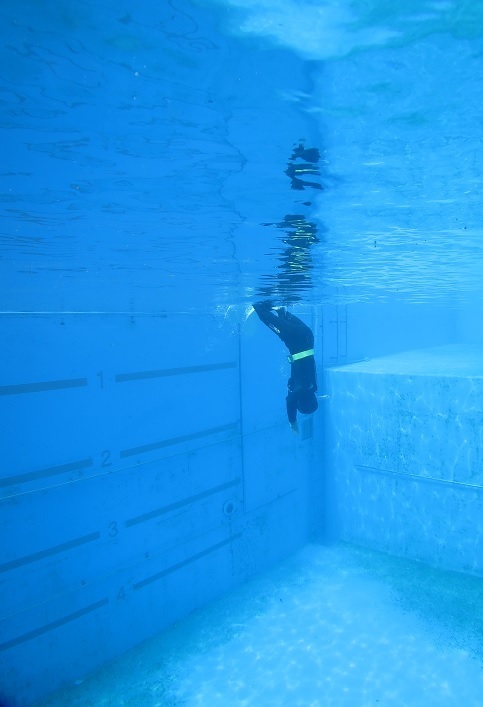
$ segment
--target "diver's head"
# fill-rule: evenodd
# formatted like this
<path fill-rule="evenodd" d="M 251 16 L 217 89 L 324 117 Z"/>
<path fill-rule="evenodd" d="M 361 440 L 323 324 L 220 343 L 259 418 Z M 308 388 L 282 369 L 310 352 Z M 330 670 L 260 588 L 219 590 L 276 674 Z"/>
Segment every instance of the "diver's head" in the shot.
<path fill-rule="evenodd" d="M 313 413 L 317 410 L 318 406 L 318 402 L 315 393 L 311 391 L 303 391 L 299 393 L 297 400 L 297 408 L 300 413 L 305 414 L 309 414 Z"/>

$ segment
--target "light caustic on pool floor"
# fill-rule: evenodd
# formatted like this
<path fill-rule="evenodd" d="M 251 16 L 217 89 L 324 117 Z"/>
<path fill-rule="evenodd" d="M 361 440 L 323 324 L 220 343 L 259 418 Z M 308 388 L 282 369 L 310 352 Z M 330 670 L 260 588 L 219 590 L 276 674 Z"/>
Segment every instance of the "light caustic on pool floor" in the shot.
<path fill-rule="evenodd" d="M 474 613 L 481 594 L 479 579 L 434 570 L 423 565 L 347 546 L 327 547 L 312 545 L 281 565 L 184 620 L 165 633 L 135 649 L 69 691 L 46 703 L 51 707 L 78 705 L 95 707 L 201 705 L 423 705 L 480 704 L 483 684 L 481 627 L 483 623 L 483 611 Z"/>

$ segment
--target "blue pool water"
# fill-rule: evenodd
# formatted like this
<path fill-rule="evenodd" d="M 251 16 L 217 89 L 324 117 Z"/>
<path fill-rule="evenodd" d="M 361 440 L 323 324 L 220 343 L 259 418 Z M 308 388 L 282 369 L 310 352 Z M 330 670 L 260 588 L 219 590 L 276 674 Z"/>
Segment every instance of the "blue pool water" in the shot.
<path fill-rule="evenodd" d="M 483 10 L 467 0 L 413 0 L 400 7 L 387 0 L 146 0 L 4 1 L 1 8 L 2 222 L 0 240 L 0 706 L 60 705 L 480 705 L 483 696 L 481 586 L 483 572 L 483 265 L 482 200 Z M 300 416 L 296 435 L 286 420 L 285 398 L 290 370 L 284 345 L 258 320 L 251 303 L 267 299 L 285 306 L 313 330 L 320 406 L 314 415 Z"/>

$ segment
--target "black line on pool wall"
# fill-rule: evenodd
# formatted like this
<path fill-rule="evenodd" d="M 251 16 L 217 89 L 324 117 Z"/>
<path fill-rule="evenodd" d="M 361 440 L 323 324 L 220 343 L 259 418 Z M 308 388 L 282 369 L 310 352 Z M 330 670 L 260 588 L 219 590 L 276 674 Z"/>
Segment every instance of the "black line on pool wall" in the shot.
<path fill-rule="evenodd" d="M 194 433 L 160 441 L 123 450 L 120 451 L 120 457 L 121 459 L 139 454 L 154 451 L 169 446 L 208 436 L 221 432 L 237 429 L 238 425 L 238 421 L 237 423 L 232 423 Z"/>
<path fill-rule="evenodd" d="M 21 394 L 28 393 L 42 392 L 54 390 L 83 387 L 87 386 L 88 382 L 86 378 L 60 380 L 44 382 L 20 384 L 14 385 L 0 386 L 0 396 Z"/>
<path fill-rule="evenodd" d="M 6 572 L 31 563 L 74 548 L 94 541 L 100 539 L 100 532 L 95 532 L 61 544 L 11 561 L 0 565 L 0 573 Z"/>
<path fill-rule="evenodd" d="M 200 500 L 207 498 L 215 494 L 229 489 L 239 485 L 241 479 L 239 478 L 234 480 L 181 500 L 135 517 L 126 521 L 124 526 L 129 527 L 147 521 L 170 512 L 170 511 L 178 509 Z"/>
<path fill-rule="evenodd" d="M 226 363 L 216 364 L 178 368 L 165 369 L 121 374 L 117 374 L 114 380 L 118 383 L 163 377 L 212 371 L 233 368 L 237 366 L 236 362 L 230 362 Z"/>
<path fill-rule="evenodd" d="M 0 479 L 0 488 L 13 485 L 27 482 L 65 473 L 72 471 L 77 471 L 88 468 L 93 466 L 93 461 L 91 457 L 80 461 L 49 467 L 36 471 Z"/>
<path fill-rule="evenodd" d="M 175 564 L 168 568 L 134 584 L 132 589 L 138 590 L 188 565 L 229 544 L 242 535 L 242 533 L 238 533 L 200 552 L 181 562 Z"/>
<path fill-rule="evenodd" d="M 0 644 L 0 651 L 4 651 L 14 647 L 24 642 L 38 637 L 45 633 L 62 626 L 67 623 L 82 617 L 108 604 L 109 600 L 105 598 L 95 603 L 66 616 L 20 636 Z"/>

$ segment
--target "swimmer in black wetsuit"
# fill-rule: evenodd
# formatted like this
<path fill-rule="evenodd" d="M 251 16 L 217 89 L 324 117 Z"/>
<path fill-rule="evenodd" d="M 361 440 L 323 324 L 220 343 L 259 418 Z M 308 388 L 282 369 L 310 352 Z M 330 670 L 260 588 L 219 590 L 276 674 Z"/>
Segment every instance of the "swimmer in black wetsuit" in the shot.
<path fill-rule="evenodd" d="M 298 433 L 297 410 L 304 414 L 311 414 L 317 410 L 318 404 L 316 396 L 317 388 L 316 369 L 314 355 L 314 337 L 310 328 L 297 317 L 289 313 L 283 308 L 274 309 L 269 301 L 253 304 L 256 312 L 262 322 L 275 332 L 288 348 L 290 352 L 289 360 L 291 364 L 291 376 L 288 382 L 288 394 L 286 398 L 288 420 L 292 430 Z"/>

